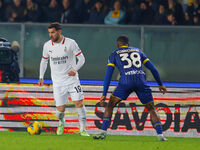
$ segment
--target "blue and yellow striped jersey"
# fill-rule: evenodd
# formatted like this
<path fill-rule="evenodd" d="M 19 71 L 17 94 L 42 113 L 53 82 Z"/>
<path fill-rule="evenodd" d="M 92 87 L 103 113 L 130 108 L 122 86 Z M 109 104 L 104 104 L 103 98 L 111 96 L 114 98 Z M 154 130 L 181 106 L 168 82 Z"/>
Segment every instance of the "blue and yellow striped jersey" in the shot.
<path fill-rule="evenodd" d="M 120 73 L 120 81 L 127 82 L 134 82 L 134 83 L 139 81 L 140 83 L 142 80 L 143 84 L 145 81 L 146 83 L 145 74 L 142 68 L 142 64 L 144 64 L 149 60 L 146 56 L 139 48 L 123 46 L 123 47 L 117 49 L 110 54 L 108 61 L 108 66 L 117 67 Z"/>

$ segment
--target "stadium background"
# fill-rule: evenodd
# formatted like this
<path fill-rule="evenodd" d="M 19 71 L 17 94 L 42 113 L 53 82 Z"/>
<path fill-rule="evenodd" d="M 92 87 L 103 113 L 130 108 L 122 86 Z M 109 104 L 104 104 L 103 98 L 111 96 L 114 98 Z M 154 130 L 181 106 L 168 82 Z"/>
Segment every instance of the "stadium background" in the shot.
<path fill-rule="evenodd" d="M 200 70 L 196 67 L 200 65 L 198 59 L 200 54 L 199 47 L 200 46 L 198 38 L 200 33 L 200 27 L 170 26 L 134 26 L 124 25 L 126 26 L 119 25 L 115 26 L 103 25 L 78 25 L 72 24 L 68 25 L 64 24 L 63 27 L 63 35 L 75 39 L 86 57 L 86 62 L 84 66 L 80 71 L 80 79 L 85 80 L 103 80 L 107 61 L 109 55 L 116 47 L 116 38 L 120 35 L 127 35 L 130 39 L 130 45 L 141 48 L 150 59 L 157 66 L 164 82 L 200 82 L 200 77 L 199 79 Z M 38 70 L 41 58 L 43 43 L 49 40 L 47 28 L 47 24 L 31 24 L 27 23 L 23 24 L 11 23 L 1 23 L 0 25 L 1 37 L 7 38 L 10 41 L 17 40 L 20 44 L 20 54 L 19 54 L 21 70 L 21 77 L 26 78 L 38 78 Z M 148 80 L 153 82 L 152 76 L 147 73 Z M 45 77 L 50 78 L 50 74 L 48 72 Z M 116 80 L 117 72 L 113 79 Z"/>
<path fill-rule="evenodd" d="M 120 35 L 127 35 L 130 39 L 130 44 L 141 48 L 157 67 L 164 82 L 185 82 L 189 83 L 193 82 L 195 84 L 171 84 L 165 83 L 168 87 L 170 92 L 164 96 L 158 93 L 157 88 L 153 88 L 154 99 L 159 106 L 157 110 L 161 116 L 162 122 L 166 124 L 166 120 L 169 121 L 167 130 L 165 131 L 168 136 L 189 136 L 198 137 L 200 132 L 199 109 L 200 92 L 199 91 L 199 75 L 200 71 L 198 67 L 200 65 L 198 60 L 199 52 L 199 44 L 198 37 L 200 32 L 199 27 L 165 26 L 124 26 L 120 25 L 116 26 L 102 25 L 63 25 L 63 35 L 75 39 L 86 57 L 86 65 L 79 71 L 86 97 L 86 104 L 88 111 L 87 115 L 89 116 L 88 121 L 90 128 L 88 128 L 90 133 L 97 131 L 101 120 L 99 117 L 104 108 L 98 108 L 98 99 L 101 95 L 102 83 L 97 82 L 103 80 L 107 61 L 110 52 L 116 48 L 116 38 Z M 27 124 L 35 120 L 41 121 L 44 125 L 44 131 L 49 131 L 54 132 L 57 125 L 57 120 L 55 117 L 55 109 L 53 105 L 52 91 L 51 86 L 47 85 L 41 88 L 34 84 L 1 84 L 1 107 L 0 105 L 1 117 L 0 128 L 4 131 L 11 131 L 15 130 L 20 131 L 24 131 Z M 44 42 L 48 40 L 47 24 L 11 23 L 0 23 L 1 36 L 11 41 L 17 40 L 20 44 L 19 62 L 21 70 L 21 82 L 28 78 L 38 78 L 39 66 Z M 150 124 L 149 115 L 145 119 L 145 111 L 133 93 L 128 101 L 120 105 L 115 110 L 115 115 L 113 122 L 117 123 L 113 128 L 113 124 L 110 130 L 110 134 L 123 134 L 150 135 L 155 134 Z M 78 131 L 76 114 L 71 103 L 68 106 L 70 110 L 66 112 L 67 126 L 64 132 L 74 132 Z M 154 81 L 148 70 L 147 77 L 148 81 Z M 89 85 L 84 83 L 85 80 L 92 80 Z M 50 78 L 49 69 L 46 74 L 46 78 Z M 112 80 L 116 80 L 118 73 L 116 72 Z M 139 118 L 132 116 L 138 112 Z M 127 102 L 134 103 L 131 107 Z M 116 116 L 119 121 L 114 121 Z M 112 85 L 117 85 L 114 81 Z M 146 125 L 141 129 L 142 125 Z M 112 86 L 110 92 L 114 87 Z M 138 118 L 139 122 L 136 121 Z"/>

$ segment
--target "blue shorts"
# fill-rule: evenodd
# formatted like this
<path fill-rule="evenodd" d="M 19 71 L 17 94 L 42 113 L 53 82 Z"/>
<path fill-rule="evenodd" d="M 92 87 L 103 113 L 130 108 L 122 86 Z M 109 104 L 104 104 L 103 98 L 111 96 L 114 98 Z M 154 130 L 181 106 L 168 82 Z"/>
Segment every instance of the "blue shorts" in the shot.
<path fill-rule="evenodd" d="M 113 96 L 115 96 L 123 100 L 126 100 L 129 95 L 133 92 L 135 92 L 142 104 L 146 104 L 153 101 L 153 99 L 152 92 L 149 86 L 145 84 L 137 85 L 132 85 L 134 84 L 129 85 L 125 85 L 119 84 L 118 85 L 114 91 L 113 94 Z"/>

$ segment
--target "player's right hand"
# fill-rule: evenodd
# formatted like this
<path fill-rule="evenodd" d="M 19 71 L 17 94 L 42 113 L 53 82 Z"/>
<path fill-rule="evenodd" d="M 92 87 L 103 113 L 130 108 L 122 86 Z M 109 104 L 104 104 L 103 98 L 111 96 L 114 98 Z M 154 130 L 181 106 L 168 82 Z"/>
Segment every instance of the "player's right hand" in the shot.
<path fill-rule="evenodd" d="M 105 103 L 106 97 L 107 96 L 102 96 L 100 99 L 100 105 L 103 106 L 104 101 Z"/>
<path fill-rule="evenodd" d="M 39 86 L 43 86 L 44 84 L 44 83 L 43 79 L 39 79 L 38 84 Z"/>
<path fill-rule="evenodd" d="M 159 86 L 159 88 L 160 92 L 164 94 L 167 93 L 167 90 L 165 86 Z"/>

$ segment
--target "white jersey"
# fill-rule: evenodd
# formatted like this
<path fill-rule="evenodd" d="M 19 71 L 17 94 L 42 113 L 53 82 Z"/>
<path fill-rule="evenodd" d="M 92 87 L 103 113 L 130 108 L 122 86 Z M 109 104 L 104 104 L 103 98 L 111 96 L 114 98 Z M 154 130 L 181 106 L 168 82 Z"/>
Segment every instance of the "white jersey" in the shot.
<path fill-rule="evenodd" d="M 69 76 L 68 73 L 76 64 L 76 56 L 80 55 L 82 53 L 79 47 L 75 41 L 73 39 L 67 38 L 63 36 L 63 38 L 61 42 L 59 43 L 55 43 L 50 40 L 45 43 L 43 47 L 43 56 L 41 56 L 45 59 L 49 59 L 50 60 L 51 76 L 53 83 L 54 86 L 67 85 L 71 84 L 79 80 L 78 75 L 78 71 L 75 76 Z"/>

